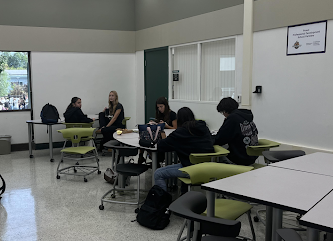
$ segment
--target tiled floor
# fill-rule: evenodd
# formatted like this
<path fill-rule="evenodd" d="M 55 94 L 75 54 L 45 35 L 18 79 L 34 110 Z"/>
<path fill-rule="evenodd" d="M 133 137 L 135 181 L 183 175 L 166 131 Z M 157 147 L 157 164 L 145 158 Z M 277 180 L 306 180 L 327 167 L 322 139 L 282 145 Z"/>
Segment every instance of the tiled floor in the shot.
<path fill-rule="evenodd" d="M 0 171 L 7 183 L 7 189 L 0 202 L 0 239 L 4 241 L 56 240 L 133 240 L 137 241 L 144 240 L 160 241 L 165 240 L 176 240 L 183 219 L 172 215 L 170 225 L 163 230 L 159 231 L 150 230 L 141 226 L 136 222 L 132 222 L 137 217 L 134 212 L 135 206 L 105 203 L 103 211 L 99 210 L 100 198 L 112 186 L 104 181 L 103 173 L 110 163 L 111 157 L 100 157 L 101 175 L 93 174 L 87 177 L 88 182 L 84 182 L 82 177 L 62 176 L 60 180 L 56 179 L 56 168 L 60 158 L 59 149 L 55 149 L 55 162 L 51 163 L 48 156 L 50 151 L 46 150 L 34 151 L 34 158 L 30 159 L 27 151 L 17 152 L 0 156 Z M 242 228 L 241 235 L 248 237 L 252 237 L 246 216 L 241 216 Z M 148 190 L 151 186 L 151 169 L 142 176 L 142 186 Z M 260 223 L 254 223 L 258 241 L 264 240 L 264 226 Z M 130 194 L 120 198 L 131 198 Z M 136 184 L 134 177 L 130 184 Z M 253 209 L 261 208 L 257 206 Z"/>

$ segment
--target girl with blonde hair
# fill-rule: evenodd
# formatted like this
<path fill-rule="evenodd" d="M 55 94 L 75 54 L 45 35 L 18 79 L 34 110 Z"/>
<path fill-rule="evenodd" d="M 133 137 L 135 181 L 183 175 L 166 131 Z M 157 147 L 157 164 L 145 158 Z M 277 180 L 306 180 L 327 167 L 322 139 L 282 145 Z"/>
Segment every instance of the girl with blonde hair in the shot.
<path fill-rule="evenodd" d="M 122 123 L 122 122 L 124 118 L 124 109 L 121 103 L 119 103 L 118 99 L 118 95 L 116 91 L 112 90 L 109 94 L 108 103 L 108 109 L 106 106 L 103 111 L 99 113 L 99 118 L 100 130 L 103 135 L 103 141 L 102 141 L 100 149 L 102 149 L 104 143 L 108 141 L 113 139 L 113 134 L 116 130 L 118 128 L 125 128 L 125 127 Z"/>

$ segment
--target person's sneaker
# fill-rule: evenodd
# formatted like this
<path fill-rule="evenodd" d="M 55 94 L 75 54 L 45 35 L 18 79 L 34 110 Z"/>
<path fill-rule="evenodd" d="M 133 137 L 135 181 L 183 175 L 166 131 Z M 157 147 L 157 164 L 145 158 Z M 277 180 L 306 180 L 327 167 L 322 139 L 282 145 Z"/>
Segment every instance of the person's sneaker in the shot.
<path fill-rule="evenodd" d="M 146 162 L 146 160 L 143 156 L 139 155 L 138 162 L 138 164 L 142 164 Z"/>

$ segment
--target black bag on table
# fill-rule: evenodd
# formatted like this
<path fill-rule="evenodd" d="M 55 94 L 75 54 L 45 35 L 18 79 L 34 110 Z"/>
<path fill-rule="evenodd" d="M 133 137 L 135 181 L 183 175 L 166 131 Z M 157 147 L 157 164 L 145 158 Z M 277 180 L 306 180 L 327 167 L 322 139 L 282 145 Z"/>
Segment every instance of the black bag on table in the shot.
<path fill-rule="evenodd" d="M 6 185 L 5 181 L 1 175 L 0 174 L 0 178 L 2 181 L 2 186 L 0 188 L 0 198 L 1 200 L 1 195 L 5 192 L 6 186 Z"/>
<path fill-rule="evenodd" d="M 52 105 L 48 103 L 49 104 L 44 105 L 40 114 L 40 115 L 42 122 L 46 124 L 51 123 L 57 123 L 60 118 L 59 119 L 59 114 L 55 106 Z"/>
<path fill-rule="evenodd" d="M 151 229 L 157 230 L 161 230 L 165 228 L 169 224 L 170 220 L 170 212 L 168 208 L 172 201 L 172 196 L 161 188 L 160 186 L 154 185 L 150 190 L 144 203 L 141 207 L 137 215 L 137 222 L 141 225 Z"/>

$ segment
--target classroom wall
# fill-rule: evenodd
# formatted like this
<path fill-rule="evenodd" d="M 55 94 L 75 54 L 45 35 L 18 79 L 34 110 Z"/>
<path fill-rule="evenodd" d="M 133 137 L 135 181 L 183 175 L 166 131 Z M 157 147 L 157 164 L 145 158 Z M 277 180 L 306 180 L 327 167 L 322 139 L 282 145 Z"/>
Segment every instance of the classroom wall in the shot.
<path fill-rule="evenodd" d="M 333 82 L 332 80 L 333 72 L 332 66 L 333 58 L 333 20 L 329 20 L 327 28 L 327 40 L 326 53 L 286 56 L 287 36 L 287 28 L 282 28 L 271 30 L 262 31 L 254 33 L 253 64 L 253 86 L 260 85 L 264 86 L 262 95 L 252 94 L 252 108 L 259 131 L 260 137 L 270 139 L 288 144 L 332 151 L 333 135 L 333 112 L 331 111 Z"/>
<path fill-rule="evenodd" d="M 63 53 L 31 52 L 32 85 L 33 97 L 34 119 L 39 119 L 40 110 L 47 102 L 56 106 L 60 115 L 64 113 L 72 97 L 77 96 L 82 98 L 82 111 L 87 114 L 97 114 L 107 106 L 108 97 L 110 90 L 117 90 L 119 97 L 119 102 L 123 104 L 126 116 L 132 117 L 127 123 L 129 128 L 134 128 L 136 123 L 135 88 L 135 58 L 135 54 L 127 54 L 105 53 L 98 54 L 86 53 Z M 41 126 L 35 125 L 35 143 L 48 143 L 48 135 L 46 131 L 46 126 L 42 125 Z M 53 140 L 58 141 L 62 140 L 61 134 L 54 131 Z M 22 128 L 18 128 L 14 133 L 23 131 L 27 133 L 27 128 L 26 124 L 21 124 Z M 26 139 L 21 139 L 17 138 L 17 143 L 26 142 Z M 58 125 L 52 129 L 60 129 L 64 126 Z"/>

